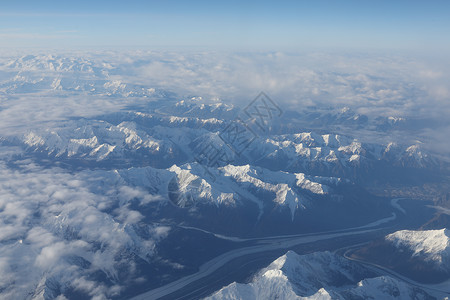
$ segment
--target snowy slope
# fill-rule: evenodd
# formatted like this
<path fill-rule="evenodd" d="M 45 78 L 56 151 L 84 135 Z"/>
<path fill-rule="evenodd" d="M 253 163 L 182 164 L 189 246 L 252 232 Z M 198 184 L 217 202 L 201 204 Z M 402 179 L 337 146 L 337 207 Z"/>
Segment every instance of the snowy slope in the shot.
<path fill-rule="evenodd" d="M 8 140 L 19 140 L 21 144 L 29 149 L 55 157 L 68 158 L 84 158 L 100 161 L 110 159 L 128 160 L 130 154 L 135 157 L 143 157 L 147 155 L 164 157 L 165 166 L 171 165 L 170 159 L 178 158 L 172 163 L 193 163 L 206 148 L 214 148 L 223 151 L 228 162 L 237 165 L 247 164 L 294 173 L 308 173 L 316 175 L 347 177 L 354 180 L 359 172 L 373 176 L 383 176 L 377 173 L 369 173 L 370 169 L 377 167 L 384 168 L 414 168 L 421 169 L 434 168 L 439 165 L 438 161 L 423 150 L 421 144 L 405 145 L 390 143 L 386 145 L 380 144 L 363 143 L 356 138 L 335 134 L 319 134 L 312 131 L 289 134 L 276 133 L 265 135 L 256 135 L 254 140 L 243 153 L 237 154 L 232 147 L 221 138 L 224 129 L 238 112 L 235 108 L 222 103 L 206 104 L 199 100 L 193 100 L 187 103 L 183 101 L 153 109 L 147 112 L 135 111 L 118 112 L 89 119 L 81 119 L 74 121 L 62 121 L 51 127 L 37 128 L 30 130 L 22 136 L 9 136 Z"/>
<path fill-rule="evenodd" d="M 50 156 L 59 157 L 92 159 L 99 161 L 111 158 L 116 158 L 127 159 L 127 156 L 132 156 L 130 152 L 145 151 L 145 155 L 157 155 L 170 157 L 174 157 L 176 153 L 175 146 L 168 140 L 163 141 L 153 138 L 144 132 L 138 129 L 135 123 L 131 122 L 123 122 L 115 126 L 109 123 L 102 121 L 80 120 L 67 123 L 63 127 L 56 129 L 47 129 L 40 131 L 30 131 L 22 137 L 22 141 L 30 150 L 35 151 L 43 152 Z"/>
<path fill-rule="evenodd" d="M 422 258 L 426 261 L 431 262 L 446 270 L 450 270 L 450 233 L 448 229 L 443 229 L 439 230 L 413 231 L 408 230 L 398 231 L 385 237 L 387 241 L 391 243 L 400 250 L 404 250 L 406 249 L 412 252 L 412 257 L 416 256 Z"/>
<path fill-rule="evenodd" d="M 145 97 L 163 96 L 165 93 L 154 88 L 123 81 L 119 79 L 115 79 L 112 73 L 116 72 L 117 67 L 108 62 L 88 59 L 81 57 L 66 57 L 55 55 L 28 55 L 22 57 L 10 60 L 3 65 L 3 71 L 11 74 L 10 78 L 0 82 L 0 91 L 9 94 L 33 93 L 45 91 L 56 91 L 68 93 L 80 93 L 103 96 L 126 97 Z"/>
<path fill-rule="evenodd" d="M 233 283 L 205 299 L 230 299 L 328 299 L 434 299 L 423 291 L 386 276 L 378 277 L 360 265 L 328 252 L 320 252 L 304 255 L 299 255 L 291 251 L 276 260 L 266 268 L 262 270 L 247 284 Z"/>
<path fill-rule="evenodd" d="M 125 182 L 135 186 L 144 187 L 153 194 L 158 194 L 170 199 L 177 205 L 183 207 L 203 204 L 217 206 L 223 205 L 231 207 L 238 205 L 244 205 L 247 201 L 255 203 L 260 210 L 259 214 L 263 213 L 264 206 L 271 205 L 288 208 L 291 212 L 292 218 L 298 209 L 305 209 L 308 205 L 309 193 L 322 195 L 328 193 L 332 188 L 340 183 L 340 178 L 313 177 L 301 173 L 293 174 L 279 171 L 275 172 L 256 167 L 228 165 L 217 169 L 210 168 L 206 169 L 197 163 L 192 163 L 179 166 L 175 165 L 167 169 L 157 169 L 152 167 L 123 169 L 116 171 Z M 267 195 L 268 202 L 260 198 L 263 193 Z M 214 175 L 214 180 L 210 175 Z M 177 194 L 175 198 L 172 194 Z"/>

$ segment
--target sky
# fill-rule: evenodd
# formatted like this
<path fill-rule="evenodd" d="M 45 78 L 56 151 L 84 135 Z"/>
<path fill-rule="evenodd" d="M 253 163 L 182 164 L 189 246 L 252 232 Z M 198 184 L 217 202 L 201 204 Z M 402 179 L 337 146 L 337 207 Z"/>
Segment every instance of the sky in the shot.
<path fill-rule="evenodd" d="M 251 1 L 181 1 L 177 0 L 159 1 L 85 1 L 8 1 L 0 0 L 0 47 L 81 48 L 117 47 L 230 49 L 239 50 L 295 50 L 305 48 L 336 48 L 417 50 L 427 52 L 450 50 L 450 1 Z"/>

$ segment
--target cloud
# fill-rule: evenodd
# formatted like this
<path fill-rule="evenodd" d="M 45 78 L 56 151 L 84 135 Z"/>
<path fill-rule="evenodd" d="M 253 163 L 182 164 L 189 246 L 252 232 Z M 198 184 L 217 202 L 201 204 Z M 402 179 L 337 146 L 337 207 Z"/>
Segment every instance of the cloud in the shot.
<path fill-rule="evenodd" d="M 4 114 L 8 113 L 10 119 L 26 116 L 30 123 L 68 118 L 75 116 L 92 116 L 93 112 L 117 111 L 128 105 L 138 104 L 137 100 L 128 97 L 120 99 L 97 97 L 103 89 L 104 80 L 111 82 L 119 82 L 126 86 L 139 85 L 143 88 L 154 88 L 173 92 L 181 98 L 194 95 L 209 99 L 219 99 L 240 104 L 249 102 L 261 91 L 265 91 L 277 101 L 290 108 L 299 108 L 308 105 L 348 106 L 367 111 L 374 110 L 375 114 L 397 114 L 408 115 L 439 110 L 442 106 L 449 109 L 442 99 L 448 99 L 448 79 L 450 70 L 446 64 L 437 64 L 430 60 L 413 56 L 376 53 L 370 54 L 338 52 L 294 53 L 240 53 L 218 52 L 191 52 L 145 51 L 123 52 L 89 52 L 56 56 L 36 55 L 30 60 L 18 60 L 11 66 L 11 58 L 4 58 L 4 67 L 0 69 L 0 73 L 15 75 L 19 72 L 22 79 L 15 84 L 26 84 L 15 90 L 16 95 L 29 88 L 36 93 L 27 94 L 18 101 L 4 103 Z M 55 71 L 54 67 L 65 57 L 73 58 L 62 62 L 74 68 L 86 68 L 75 73 L 77 78 L 86 77 L 93 85 L 91 95 L 72 93 L 62 99 L 41 91 L 51 90 L 55 78 L 60 78 L 63 86 L 76 88 L 73 69 Z M 27 111 L 28 107 L 36 108 L 33 115 Z M 5 87 L 15 83 L 5 81 Z M 43 71 L 49 72 L 46 78 Z M 20 102 L 20 109 L 16 106 Z"/>
<path fill-rule="evenodd" d="M 143 218 L 140 213 L 129 208 L 127 204 L 120 205 L 122 187 L 117 179 L 111 178 L 111 173 L 103 172 L 103 177 L 99 177 L 100 173 L 84 172 L 77 174 L 70 174 L 59 169 L 43 169 L 28 162 L 18 166 L 14 171 L 0 161 L 0 296 L 5 299 L 23 298 L 30 293 L 38 293 L 39 288 L 48 281 L 56 280 L 65 289 L 70 288 L 82 291 L 94 298 L 105 299 L 121 292 L 123 282 L 119 281 L 118 267 L 121 271 L 121 279 L 128 277 L 133 278 L 136 269 L 129 257 L 136 255 L 146 260 L 153 255 L 156 242 L 167 235 L 169 228 L 145 224 L 149 229 L 148 234 L 141 236 L 134 229 Z M 109 193 L 103 190 L 98 194 L 93 192 L 98 186 L 97 180 L 117 182 L 108 187 Z M 99 271 L 105 273 L 109 281 L 98 280 L 93 274 Z M 138 193 L 134 195 L 138 200 L 144 194 Z"/>
<path fill-rule="evenodd" d="M 425 136 L 436 136 L 439 143 L 447 137 L 435 134 L 441 132 L 434 121 L 439 120 L 441 124 L 447 123 L 450 112 L 449 90 L 450 66 L 444 59 L 402 54 L 343 52 L 305 52 L 293 53 L 271 52 L 248 53 L 211 52 L 130 51 L 83 51 L 64 53 L 37 53 L 20 57 L 5 53 L 0 60 L 0 135 L 16 135 L 25 133 L 31 128 L 54 128 L 59 126 L 61 121 L 79 118 L 88 118 L 136 107 L 144 107 L 153 101 L 189 98 L 193 96 L 200 96 L 207 101 L 222 101 L 232 103 L 242 107 L 251 102 L 260 91 L 264 91 L 285 110 L 303 110 L 307 107 L 349 107 L 372 118 L 380 116 L 408 117 L 428 123 L 436 133 L 430 134 L 420 131 L 413 139 L 421 139 Z"/>
<path fill-rule="evenodd" d="M 146 205 L 152 202 L 157 201 L 161 201 L 162 199 L 163 198 L 159 195 L 154 195 L 150 194 L 144 190 L 140 187 L 136 187 L 124 186 L 126 185 L 119 187 L 119 193 L 118 195 L 121 203 L 124 204 L 134 199 L 139 199 L 140 203 L 140 205 Z"/>
<path fill-rule="evenodd" d="M 381 107 L 385 109 L 397 106 L 406 113 L 411 113 L 412 109 L 404 110 L 409 101 L 416 101 L 417 106 L 424 104 L 418 97 L 426 92 L 419 88 L 420 78 L 412 75 L 419 71 L 414 60 L 401 57 L 392 57 L 380 55 L 368 56 L 349 55 L 344 53 L 329 54 L 325 53 L 301 54 L 268 53 L 240 54 L 218 53 L 198 53 L 190 55 L 178 55 L 169 53 L 166 57 L 157 54 L 148 56 L 147 61 L 140 60 L 135 67 L 136 77 L 142 84 L 150 84 L 164 87 L 184 95 L 193 94 L 209 98 L 219 98 L 225 101 L 250 101 L 261 90 L 265 91 L 279 102 L 291 106 L 312 105 L 335 105 L 361 107 Z"/>

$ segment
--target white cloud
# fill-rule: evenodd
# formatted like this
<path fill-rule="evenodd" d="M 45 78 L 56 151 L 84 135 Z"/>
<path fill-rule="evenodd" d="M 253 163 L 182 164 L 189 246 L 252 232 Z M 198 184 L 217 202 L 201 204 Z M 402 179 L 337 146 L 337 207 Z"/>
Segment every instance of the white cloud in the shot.
<path fill-rule="evenodd" d="M 104 178 L 99 178 L 99 173 L 83 172 L 75 176 L 58 169 L 43 169 L 31 164 L 24 164 L 16 170 L 9 169 L 4 163 L 0 163 L 0 298 L 7 299 L 24 298 L 26 294 L 34 292 L 39 283 L 54 277 L 63 285 L 84 291 L 93 297 L 106 298 L 118 293 L 122 288 L 118 278 L 118 266 L 123 264 L 124 254 L 131 251 L 146 259 L 153 254 L 156 241 L 166 236 L 169 229 L 149 226 L 151 237 L 141 237 L 133 230 L 133 224 L 139 223 L 143 217 L 139 212 L 131 209 L 126 205 L 119 206 L 120 185 L 107 186 L 111 193 L 95 194 L 90 190 L 90 186 L 95 186 L 95 180 L 108 180 L 109 173 L 104 173 Z M 86 278 L 97 269 L 105 272 L 111 281 L 109 285 Z M 135 268 L 131 262 L 127 261 L 128 271 L 120 270 L 132 278 Z M 91 265 L 87 268 L 75 263 L 81 258 Z M 114 211 L 104 210 L 98 207 L 117 207 Z"/>
<path fill-rule="evenodd" d="M 201 96 L 206 99 L 221 99 L 242 105 L 251 101 L 260 91 L 264 91 L 284 107 L 298 109 L 308 105 L 348 106 L 375 114 L 390 114 L 413 115 L 437 112 L 444 108 L 448 112 L 448 81 L 450 70 L 446 64 L 438 64 L 430 60 L 401 54 L 391 55 L 380 53 L 367 54 L 361 53 L 252 53 L 196 52 L 187 53 L 146 51 L 120 52 L 105 51 L 64 54 L 60 56 L 46 54 L 21 61 L 5 56 L 0 64 L 0 78 L 4 78 L 4 89 L 6 93 L 13 83 L 20 86 L 14 89 L 14 99 L 6 98 L 2 105 L 0 128 L 12 130 L 20 124 L 32 126 L 41 122 L 56 121 L 73 117 L 86 117 L 122 109 L 128 105 L 137 105 L 142 99 L 123 97 L 118 98 L 104 97 L 104 82 L 117 82 L 128 88 L 137 84 L 140 89 L 158 89 L 176 93 L 180 98 L 192 95 Z M 51 90 L 54 79 L 62 79 L 61 84 L 74 89 L 78 84 L 86 91 L 80 94 L 70 92 L 63 96 Z M 8 81 L 18 74 L 22 77 L 16 82 Z M 74 74 L 88 81 L 74 80 Z M 89 82 L 94 84 L 92 92 L 88 89 Z M 32 93 L 18 95 L 31 89 Z M 69 68 L 76 68 L 75 73 Z"/>

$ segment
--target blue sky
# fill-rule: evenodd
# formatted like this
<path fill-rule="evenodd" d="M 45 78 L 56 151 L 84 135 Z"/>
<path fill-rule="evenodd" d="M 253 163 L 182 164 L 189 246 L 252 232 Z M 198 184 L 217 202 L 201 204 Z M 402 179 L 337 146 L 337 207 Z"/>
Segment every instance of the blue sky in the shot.
<path fill-rule="evenodd" d="M 187 48 L 292 50 L 311 47 L 328 48 L 413 49 L 423 51 L 450 50 L 450 1 L 252 1 L 110 1 L 6 1 L 0 0 L 0 47 L 48 47 L 53 48 L 96 47 L 108 47 Z"/>

